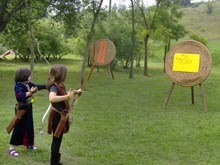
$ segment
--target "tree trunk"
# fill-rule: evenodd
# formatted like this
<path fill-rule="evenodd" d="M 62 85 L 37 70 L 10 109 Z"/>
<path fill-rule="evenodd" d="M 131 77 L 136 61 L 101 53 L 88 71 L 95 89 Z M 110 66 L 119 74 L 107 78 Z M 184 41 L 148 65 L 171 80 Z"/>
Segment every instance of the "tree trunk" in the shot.
<path fill-rule="evenodd" d="M 144 4 L 143 0 L 141 2 L 141 7 L 139 4 L 139 8 L 141 12 L 142 18 L 143 16 L 144 25 L 146 30 L 149 31 L 145 36 L 144 41 L 144 49 L 145 47 L 144 52 L 144 76 L 148 76 L 148 42 L 150 37 L 150 33 L 152 29 L 154 22 L 156 18 L 156 12 L 157 14 L 158 7 L 157 7 L 152 19 L 151 18 L 151 23 L 149 20 L 147 23 L 147 19 L 145 15 Z M 157 3 L 159 3 L 158 1 Z"/>
<path fill-rule="evenodd" d="M 14 18 L 15 13 L 24 8 L 25 6 L 25 4 L 23 0 L 20 0 L 16 2 L 18 3 L 13 6 L 10 6 L 9 3 L 11 1 L 7 0 L 1 0 L 0 11 L 0 33 L 5 30 L 5 29 L 7 25 L 11 20 L 11 19 L 15 19 Z M 11 10 L 8 10 L 9 6 L 11 7 Z"/>
<path fill-rule="evenodd" d="M 86 45 L 84 55 L 83 61 L 81 69 L 81 86 L 83 85 L 85 78 L 86 63 L 87 63 L 90 50 L 92 39 L 94 33 L 94 29 L 96 22 L 97 19 L 101 8 L 101 6 L 103 2 L 103 0 L 100 0 L 100 4 L 99 4 L 98 8 L 94 14 L 93 22 L 92 23 L 90 30 L 90 32 L 88 33 Z"/>
<path fill-rule="evenodd" d="M 25 0 L 25 4 L 27 12 L 27 21 L 28 27 L 30 38 L 31 43 L 30 43 L 31 59 L 30 65 L 31 75 L 31 81 L 33 81 L 34 65 L 35 52 L 34 49 L 35 43 L 34 38 L 34 34 L 32 30 L 31 21 L 31 17 L 30 13 L 31 14 L 29 6 L 27 0 Z"/>
<path fill-rule="evenodd" d="M 165 73 L 165 64 L 166 56 L 170 49 L 171 40 L 170 39 L 167 43 L 166 45 L 165 43 L 164 52 L 164 56 L 163 60 L 164 64 L 163 70 Z"/>
<path fill-rule="evenodd" d="M 109 0 L 109 16 L 107 17 L 111 18 L 111 12 L 112 0 Z"/>
<path fill-rule="evenodd" d="M 131 59 L 131 63 L 129 77 L 131 79 L 133 79 L 133 65 L 135 50 L 135 34 L 134 19 L 134 7 L 133 0 L 131 0 L 132 12 L 132 48 Z"/>
<path fill-rule="evenodd" d="M 151 36 L 147 35 L 146 34 L 144 41 L 144 76 L 148 76 L 148 45 L 149 37 Z"/>

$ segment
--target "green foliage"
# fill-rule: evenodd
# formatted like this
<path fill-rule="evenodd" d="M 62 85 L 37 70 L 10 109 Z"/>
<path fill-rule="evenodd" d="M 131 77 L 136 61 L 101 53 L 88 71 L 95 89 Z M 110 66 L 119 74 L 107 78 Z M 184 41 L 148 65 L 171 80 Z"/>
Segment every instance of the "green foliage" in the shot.
<path fill-rule="evenodd" d="M 48 60 L 53 59 L 60 59 L 66 54 L 71 53 L 69 49 L 68 45 L 65 43 L 69 41 L 64 37 L 64 30 L 63 26 L 59 23 L 57 23 L 49 19 L 41 19 L 33 24 L 33 27 L 35 39 L 35 53 L 38 58 L 38 55 L 42 55 L 46 57 Z M 0 36 L 3 42 L 8 48 L 16 50 L 16 52 L 22 60 L 27 61 L 29 60 L 30 56 L 30 38 L 26 28 L 22 29 L 21 29 L 15 33 L 4 33 Z M 39 49 L 41 54 L 39 54 L 38 48 Z"/>
<path fill-rule="evenodd" d="M 86 41 L 82 38 L 78 37 L 77 38 L 71 37 L 73 38 L 67 38 L 66 37 L 65 42 L 66 40 L 65 45 L 69 51 L 68 54 L 70 54 L 78 56 L 81 58 L 84 52 L 85 44 Z"/>
<path fill-rule="evenodd" d="M 191 37 L 190 38 L 200 42 L 204 44 L 204 45 L 208 45 L 207 44 L 208 41 L 204 38 L 200 36 L 198 36 L 194 34 L 193 34 L 189 36 Z"/>
<path fill-rule="evenodd" d="M 62 24 L 52 21 L 54 20 L 46 19 L 42 19 L 36 23 L 35 24 L 35 36 L 37 44 L 41 45 L 40 46 L 40 51 L 42 55 L 46 56 L 47 59 L 51 59 L 49 58 L 56 59 L 61 59 L 64 55 L 69 53 L 71 54 L 70 50 L 70 46 L 68 46 L 68 38 L 67 40 L 64 36 L 64 29 L 62 25 Z"/>
<path fill-rule="evenodd" d="M 0 23 L 1 21 L 0 28 L 0 33 L 4 31 L 4 30 L 8 31 L 10 28 L 10 33 L 15 32 L 15 33 L 17 32 L 13 30 L 16 30 L 27 23 L 26 12 L 27 12 L 26 9 L 25 1 L 20 1 L 22 0 L 17 1 L 13 1 L 3 0 L 0 3 Z M 39 19 L 45 16 L 46 16 L 46 8 L 47 8 L 50 1 L 51 0 L 36 0 L 34 1 L 27 1 L 28 5 L 31 9 L 31 17 L 35 20 Z M 9 27 L 8 26 L 8 25 L 14 25 Z"/>
<path fill-rule="evenodd" d="M 209 14 L 209 15 L 213 13 L 213 7 L 211 2 L 208 2 L 207 5 L 207 14 Z"/>
<path fill-rule="evenodd" d="M 50 8 L 48 8 L 51 14 L 52 18 L 54 18 L 56 21 L 61 22 L 64 24 L 65 29 L 65 33 L 71 35 L 77 35 L 78 29 L 84 26 L 81 26 L 81 17 L 83 13 L 81 12 L 86 5 L 87 3 L 85 0 L 83 4 L 80 0 L 73 0 L 75 1 L 70 0 L 66 0 L 64 1 L 60 0 L 56 0 L 53 4 L 52 2 Z"/>
<path fill-rule="evenodd" d="M 19 55 L 19 59 L 20 58 L 24 61 L 28 61 L 30 57 L 30 39 L 29 35 L 26 31 L 25 29 L 20 29 L 19 27 L 20 31 L 19 29 L 15 34 L 15 32 L 11 33 L 5 33 L 1 34 L 0 38 L 1 38 L 2 43 L 4 43 L 4 46 L 8 48 L 8 49 L 12 49 L 15 50 L 17 55 Z"/>
<path fill-rule="evenodd" d="M 123 12 L 124 9 L 122 9 L 118 11 L 112 11 L 112 14 L 110 18 L 106 19 L 106 21 L 105 21 L 99 22 L 99 24 L 97 26 L 94 40 L 102 38 L 107 38 L 111 40 L 115 44 L 117 52 L 117 56 L 115 62 L 117 64 L 118 64 L 124 68 L 128 68 L 130 64 L 130 57 L 132 46 L 131 37 L 131 24 L 129 24 L 128 19 L 129 18 L 127 18 L 129 14 L 125 11 Z"/>
<path fill-rule="evenodd" d="M 179 19 L 181 19 L 183 15 L 182 11 L 179 10 L 179 5 L 171 2 L 172 1 L 161 1 L 160 3 L 160 7 L 158 8 L 158 12 L 156 16 L 157 18 L 157 22 L 156 27 L 157 25 L 156 32 L 156 36 L 160 36 L 166 45 L 169 47 L 169 45 L 167 45 L 171 40 L 176 40 L 180 39 L 185 36 L 186 31 L 183 25 L 184 24 L 179 23 Z"/>
<path fill-rule="evenodd" d="M 4 53 L 4 52 L 8 50 L 0 43 L 0 54 Z"/>

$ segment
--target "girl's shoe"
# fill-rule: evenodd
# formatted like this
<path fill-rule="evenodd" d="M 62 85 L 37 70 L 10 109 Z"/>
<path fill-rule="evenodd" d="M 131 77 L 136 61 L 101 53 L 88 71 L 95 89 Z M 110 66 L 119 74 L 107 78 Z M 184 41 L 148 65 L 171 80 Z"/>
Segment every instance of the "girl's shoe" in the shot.
<path fill-rule="evenodd" d="M 8 148 L 8 154 L 14 157 L 18 157 L 19 155 L 18 151 L 17 153 L 16 150 L 14 148 L 10 148 L 9 150 Z"/>
<path fill-rule="evenodd" d="M 37 147 L 33 145 L 31 146 L 29 146 L 28 149 L 35 150 L 37 149 Z"/>

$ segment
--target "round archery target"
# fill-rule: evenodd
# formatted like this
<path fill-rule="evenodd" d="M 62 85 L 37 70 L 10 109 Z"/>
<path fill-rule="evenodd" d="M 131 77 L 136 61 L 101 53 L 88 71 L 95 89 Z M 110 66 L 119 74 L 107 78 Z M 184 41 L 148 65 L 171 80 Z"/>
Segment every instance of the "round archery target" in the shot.
<path fill-rule="evenodd" d="M 197 85 L 204 81 L 210 73 L 211 69 L 212 60 L 211 57 L 209 50 L 201 43 L 197 41 L 193 40 L 188 40 L 177 44 L 172 48 L 170 50 L 166 56 L 165 63 L 165 69 L 166 73 L 168 76 L 175 84 L 183 86 L 192 86 Z"/>
<path fill-rule="evenodd" d="M 97 40 L 94 44 L 91 51 L 91 57 L 93 61 L 96 66 L 104 66 L 111 63 L 114 59 L 116 55 L 116 49 L 114 43 L 108 39 L 99 39 L 101 40 Z"/>

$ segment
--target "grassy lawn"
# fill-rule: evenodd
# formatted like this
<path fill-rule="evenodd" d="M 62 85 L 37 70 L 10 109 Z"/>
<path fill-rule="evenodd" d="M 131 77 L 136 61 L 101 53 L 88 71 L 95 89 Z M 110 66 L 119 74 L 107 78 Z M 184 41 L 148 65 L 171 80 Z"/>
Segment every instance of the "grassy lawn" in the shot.
<path fill-rule="evenodd" d="M 216 0 L 212 0 L 212 6 L 213 10 L 212 14 L 208 15 L 207 12 L 207 3 L 203 3 L 199 5 L 200 6 L 194 8 L 188 7 L 182 9 L 183 13 L 184 13 L 183 17 L 180 21 L 181 23 L 185 25 L 185 27 L 188 31 L 191 34 L 195 34 L 201 36 L 205 38 L 209 41 L 215 39 L 219 39 L 219 32 L 218 28 L 220 25 L 220 16 L 219 18 L 220 11 L 219 9 L 220 5 L 220 1 Z"/>
<path fill-rule="evenodd" d="M 199 87 L 195 86 L 195 104 L 191 105 L 191 96 L 189 87 L 185 87 L 175 86 L 166 110 L 163 109 L 163 105 L 172 82 L 168 78 L 162 71 L 162 64 L 152 63 L 149 66 L 150 77 L 144 77 L 142 71 L 138 69 L 134 71 L 134 79 L 130 80 L 127 71 L 114 71 L 115 80 L 109 80 L 107 69 L 103 67 L 99 72 L 95 69 L 90 81 L 85 92 L 80 98 L 78 103 L 72 113 L 74 120 L 69 133 L 64 135 L 63 142 L 61 147 L 62 161 L 65 165 L 83 165 L 87 164 L 92 165 L 110 165 L 117 164 L 125 165 L 154 164 L 158 165 L 183 164 L 220 164 L 219 154 L 220 142 L 220 113 L 219 109 L 220 105 L 220 87 L 219 89 L 220 73 L 218 67 L 213 67 L 211 73 L 206 81 L 203 82 L 208 113 L 204 113 L 201 98 L 199 94 Z M 23 146 L 19 147 L 20 157 L 16 158 L 8 156 L 6 152 L 8 148 L 10 136 L 6 132 L 6 128 L 13 116 L 13 110 L 15 102 L 14 91 L 13 92 L 15 70 L 20 67 L 29 67 L 28 64 L 11 61 L 0 61 L 0 66 L 1 90 L 0 95 L 1 101 L 0 150 L 0 164 L 9 165 L 27 165 L 31 164 L 36 165 L 42 165 L 49 164 L 51 135 L 44 134 L 40 134 L 41 131 L 46 131 L 47 125 L 47 119 L 42 125 L 41 120 L 43 115 L 48 106 L 47 91 L 41 91 L 36 94 L 36 101 L 34 105 L 35 141 L 38 150 L 33 152 L 25 149 Z M 69 71 L 66 84 L 67 88 L 79 88 L 81 62 L 76 60 L 64 60 L 60 62 L 68 66 Z M 35 64 L 34 83 L 46 83 L 49 67 L 43 63 Z"/>
<path fill-rule="evenodd" d="M 219 59 L 220 46 L 219 35 L 220 17 L 218 16 L 220 12 L 219 7 L 220 2 L 215 1 L 214 5 L 214 14 L 207 16 L 206 12 L 207 6 L 202 4 L 200 8 L 184 8 L 184 16 L 182 20 L 190 34 L 195 34 L 204 37 L 209 41 L 207 47 L 211 50 L 213 65 L 210 75 L 203 83 L 207 108 L 207 113 L 204 112 L 201 97 L 199 93 L 199 86 L 195 86 L 195 104 L 191 105 L 191 95 L 189 87 L 185 87 L 175 86 L 166 110 L 163 109 L 163 105 L 171 85 L 171 81 L 163 72 L 163 67 L 162 63 L 163 55 L 163 47 L 159 48 L 155 47 L 152 51 L 151 62 L 149 62 L 149 71 L 150 77 L 143 77 L 143 68 L 135 69 L 134 74 L 134 79 L 129 79 L 128 70 L 120 70 L 114 71 L 115 80 L 109 80 L 107 68 L 101 68 L 99 72 L 95 69 L 84 93 L 80 98 L 78 103 L 71 113 L 74 120 L 69 133 L 64 135 L 61 150 L 62 155 L 61 160 L 64 165 L 208 165 L 220 165 L 220 88 L 219 84 L 220 80 Z M 39 149 L 36 151 L 30 151 L 21 146 L 17 148 L 20 154 L 18 158 L 8 156 L 7 151 L 11 135 L 7 134 L 6 128 L 14 115 L 14 106 L 16 102 L 14 94 L 14 79 L 15 71 L 21 67 L 29 67 L 29 64 L 12 60 L 0 60 L 0 117 L 0 165 L 49 165 L 50 151 L 52 136 L 45 133 L 41 134 L 42 131 L 46 132 L 47 126 L 47 118 L 42 125 L 41 120 L 49 104 L 47 91 L 41 91 L 35 95 L 34 112 L 35 136 L 35 144 Z M 80 88 L 80 79 L 81 61 L 67 58 L 58 62 L 66 65 L 69 71 L 67 77 L 66 88 Z M 34 82 L 41 84 L 46 83 L 50 66 L 43 62 L 41 63 L 36 63 L 34 69 Z M 51 65 L 57 63 L 52 61 Z"/>

